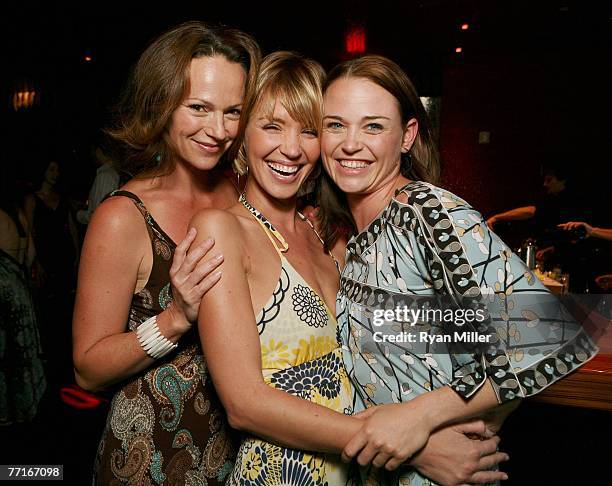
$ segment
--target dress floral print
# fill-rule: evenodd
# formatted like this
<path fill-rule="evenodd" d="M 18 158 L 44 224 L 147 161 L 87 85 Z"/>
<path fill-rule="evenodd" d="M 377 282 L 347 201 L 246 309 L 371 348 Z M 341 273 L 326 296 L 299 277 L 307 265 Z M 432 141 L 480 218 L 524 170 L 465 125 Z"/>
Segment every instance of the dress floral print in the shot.
<path fill-rule="evenodd" d="M 486 225 L 481 215 L 464 201 L 449 192 L 422 182 L 412 182 L 396 192 L 395 198 L 367 228 L 349 241 L 337 304 L 337 313 L 346 368 L 354 388 L 352 406 L 356 412 L 375 405 L 406 401 L 436 388 L 448 385 L 465 398 L 472 397 L 488 377 L 500 402 L 533 395 L 550 385 L 593 357 L 597 350 L 590 338 L 543 285 Z M 396 308 L 412 300 L 440 296 L 451 299 L 461 307 L 478 307 L 486 309 L 486 318 L 482 324 L 491 335 L 493 345 L 475 353 L 457 352 L 452 344 L 437 342 L 424 350 L 409 343 L 377 342 L 373 337 L 376 328 L 373 324 L 375 310 Z M 369 484 L 433 485 L 414 469 L 406 467 L 394 475 L 374 470 L 364 474 L 364 481 Z M 394 332 L 402 332 L 406 322 L 394 321 L 389 323 Z M 438 332 L 435 325 L 423 324 L 421 330 L 432 336 Z"/>
<path fill-rule="evenodd" d="M 321 299 L 278 250 L 281 261 L 281 273 L 275 291 L 256 318 L 261 343 L 262 375 L 268 385 L 304 399 L 346 414 L 353 413 L 350 403 L 352 390 L 342 359 L 342 351 L 338 342 L 336 321 Z M 348 466 L 342 463 L 338 456 L 315 453 L 281 447 L 255 437 L 246 437 L 241 443 L 235 468 L 228 485 L 316 485 L 339 486 L 351 483 Z M 265 217 L 242 198 L 243 204 L 254 215 L 277 249 L 277 240 L 284 241 Z"/>
<path fill-rule="evenodd" d="M 322 304 L 321 299 L 309 287 L 298 284 L 293 290 L 292 297 L 294 311 L 295 311 L 302 321 L 306 322 L 309 326 L 316 327 L 323 327 L 327 325 L 329 321 L 327 312 Z"/>
<path fill-rule="evenodd" d="M 159 360 L 146 370 L 122 383 L 118 388 L 112 401 L 106 425 L 99 447 L 95 465 L 94 484 L 106 486 L 131 485 L 138 486 L 159 484 L 180 486 L 213 485 L 224 484 L 233 467 L 236 452 L 237 436 L 228 426 L 225 414 L 208 375 L 197 332 L 193 330 L 181 337 L 177 351 Z M 175 246 L 155 221 L 137 196 L 126 191 L 115 191 L 109 196 L 124 196 L 132 199 L 144 218 L 151 241 L 153 256 L 153 266 L 146 286 L 132 298 L 128 328 L 133 331 L 148 318 L 163 311 L 172 301 L 169 279 L 169 273 Z"/>

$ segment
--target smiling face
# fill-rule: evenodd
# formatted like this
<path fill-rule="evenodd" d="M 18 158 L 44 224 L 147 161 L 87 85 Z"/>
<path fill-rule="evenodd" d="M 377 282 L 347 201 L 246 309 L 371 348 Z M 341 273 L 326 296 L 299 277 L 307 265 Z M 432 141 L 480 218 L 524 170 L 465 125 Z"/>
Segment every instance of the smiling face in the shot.
<path fill-rule="evenodd" d="M 173 114 L 165 138 L 172 146 L 180 163 L 186 163 L 200 170 L 209 170 L 214 167 L 236 137 L 244 93 L 246 74 L 241 64 L 229 61 L 222 56 L 196 58 L 191 61 L 189 79 L 189 91 Z"/>
<path fill-rule="evenodd" d="M 255 184 L 272 197 L 283 200 L 294 197 L 302 184 L 316 164 L 320 153 L 320 143 L 316 130 L 305 126 L 291 117 L 282 103 L 276 102 L 271 116 L 264 107 L 266 103 L 260 102 L 252 114 L 247 125 L 245 135 L 245 148 L 249 171 L 249 185 Z"/>
<path fill-rule="evenodd" d="M 411 119 L 405 126 L 402 122 L 398 102 L 392 94 L 372 81 L 359 77 L 341 77 L 331 83 L 324 95 L 324 112 L 321 145 L 323 161 L 326 170 L 341 190 L 348 194 L 368 194 L 374 192 L 395 180 L 400 175 L 400 166 L 401 154 L 409 151 L 418 130 L 418 126 L 415 119 Z"/>

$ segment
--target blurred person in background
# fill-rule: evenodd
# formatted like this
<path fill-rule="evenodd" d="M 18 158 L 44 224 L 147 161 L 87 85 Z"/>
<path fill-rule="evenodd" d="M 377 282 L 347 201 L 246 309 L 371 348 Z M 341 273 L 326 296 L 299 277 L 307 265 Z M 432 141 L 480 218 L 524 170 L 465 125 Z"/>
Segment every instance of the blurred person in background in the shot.
<path fill-rule="evenodd" d="M 42 268 L 44 279 L 51 285 L 55 286 L 55 291 L 74 290 L 76 265 L 78 261 L 79 245 L 78 234 L 73 216 L 70 210 L 70 202 L 62 193 L 60 186 L 62 170 L 59 159 L 51 159 L 44 167 L 39 188 L 33 193 L 25 197 L 25 211 L 29 232 L 32 236 L 36 248 L 37 260 Z"/>
<path fill-rule="evenodd" d="M 43 352 L 48 364 L 48 375 L 51 386 L 59 385 L 72 381 L 70 357 L 71 353 L 70 324 L 76 284 L 76 271 L 79 253 L 79 242 L 76 224 L 70 209 L 70 202 L 60 189 L 61 165 L 58 158 L 51 158 L 42 168 L 40 185 L 36 191 L 26 196 L 24 205 L 27 224 L 27 232 L 32 238 L 36 254 L 36 261 L 34 267 L 34 298 L 37 306 Z"/>
<path fill-rule="evenodd" d="M 551 166 L 545 168 L 543 177 L 542 186 L 544 190 L 531 204 L 493 215 L 486 220 L 489 229 L 494 229 L 497 224 L 501 222 L 533 220 L 537 237 L 541 239 L 552 233 L 556 232 L 556 228 L 559 223 L 573 219 L 582 214 L 577 198 L 569 182 L 569 178 L 564 169 L 560 167 Z"/>
<path fill-rule="evenodd" d="M 15 212 L 15 205 L 11 202 L 0 204 L 0 426 L 30 422 L 36 415 L 38 406 L 46 387 L 36 316 L 27 278 L 28 239 L 23 219 Z"/>
<path fill-rule="evenodd" d="M 100 145 L 95 148 L 94 154 L 94 158 L 98 167 L 96 171 L 96 175 L 90 190 L 87 202 L 87 207 L 78 211 L 76 217 L 79 223 L 86 225 L 88 224 L 94 211 L 108 194 L 120 187 L 120 175 L 114 167 L 112 160 Z"/>
<path fill-rule="evenodd" d="M 572 161 L 566 156 L 558 155 L 547 160 L 543 173 L 542 193 L 533 200 L 531 204 L 493 215 L 487 219 L 487 226 L 503 235 L 510 232 L 503 229 L 500 223 L 524 221 L 528 223 L 524 227 L 530 238 L 534 238 L 537 249 L 536 260 L 540 269 L 571 274 L 570 284 L 573 291 L 583 291 L 590 280 L 587 270 L 589 266 L 588 262 L 592 256 L 593 244 L 583 242 L 584 238 L 574 238 L 570 232 L 562 230 L 559 225 L 568 221 L 580 221 L 586 217 L 586 209 L 589 204 L 585 195 L 578 192 L 579 185 L 574 175 L 570 176 L 569 168 Z M 593 195 L 588 193 L 589 199 Z"/>

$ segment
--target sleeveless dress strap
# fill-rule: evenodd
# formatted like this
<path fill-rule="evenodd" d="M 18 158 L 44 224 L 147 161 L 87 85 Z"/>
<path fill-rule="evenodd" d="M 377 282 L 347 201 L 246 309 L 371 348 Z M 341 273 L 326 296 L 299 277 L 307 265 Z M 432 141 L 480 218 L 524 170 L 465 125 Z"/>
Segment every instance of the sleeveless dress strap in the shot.
<path fill-rule="evenodd" d="M 315 228 L 312 222 L 305 216 L 300 212 L 298 210 L 298 216 L 309 225 L 312 230 L 319 240 L 324 247 L 325 247 L 325 245 L 324 241 Z M 334 262 L 335 265 L 339 273 L 341 273 L 341 271 L 339 263 L 334 256 L 332 252 L 328 250 L 327 252 Z"/>
<path fill-rule="evenodd" d="M 274 227 L 263 215 L 246 200 L 245 193 L 242 193 L 239 200 L 243 205 L 255 218 L 262 227 L 279 255 L 280 256 L 289 249 L 289 247 L 282 235 Z"/>
<path fill-rule="evenodd" d="M 141 212 L 146 217 L 149 213 L 141 199 L 135 194 L 129 191 L 123 190 L 118 189 L 111 192 L 103 198 L 103 201 L 109 198 L 117 196 L 121 196 L 126 197 L 133 200 L 134 204 L 138 207 Z"/>
<path fill-rule="evenodd" d="M 176 243 L 172 239 L 163 229 L 152 216 L 140 198 L 135 194 L 129 191 L 123 190 L 115 190 L 108 194 L 104 199 L 116 196 L 122 196 L 131 199 L 140 211 L 147 225 L 150 234 L 151 230 L 168 243 L 172 247 L 176 247 Z"/>
<path fill-rule="evenodd" d="M 271 223 L 255 208 L 246 200 L 245 193 L 242 193 L 239 200 L 248 211 L 253 215 L 264 230 L 280 256 L 285 257 L 281 254 L 289 250 L 289 245 L 283 237 L 281 233 L 277 231 Z M 298 212 L 300 219 L 308 224 L 324 247 L 324 242 L 323 240 L 314 227 L 311 221 L 307 219 L 304 215 Z M 334 263 L 338 272 L 341 272 L 339 263 L 338 262 L 330 251 L 327 251 Z M 277 242 L 282 246 L 278 246 Z"/>

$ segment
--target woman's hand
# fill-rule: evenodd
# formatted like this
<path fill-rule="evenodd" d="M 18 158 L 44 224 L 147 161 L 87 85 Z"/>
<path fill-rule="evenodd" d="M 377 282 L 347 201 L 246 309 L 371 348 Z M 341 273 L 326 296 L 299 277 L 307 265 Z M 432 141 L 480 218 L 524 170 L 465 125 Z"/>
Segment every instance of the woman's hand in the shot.
<path fill-rule="evenodd" d="M 197 319 L 200 305 L 203 295 L 219 281 L 222 271 L 216 270 L 223 260 L 223 255 L 217 254 L 208 259 L 203 260 L 214 244 L 214 240 L 210 238 L 191 249 L 191 245 L 195 240 L 197 232 L 195 228 L 191 228 L 182 242 L 176 247 L 171 268 L 169 272 L 172 289 L 173 301 L 170 308 L 173 315 L 173 320 L 182 332 L 186 332 Z"/>
<path fill-rule="evenodd" d="M 508 479 L 508 475 L 500 471 L 490 470 L 500 463 L 509 459 L 509 455 L 497 451 L 499 436 L 492 435 L 483 420 L 478 420 L 450 426 L 440 429 L 431 434 L 426 446 L 412 457 L 410 465 L 414 467 L 421 473 L 440 485 L 484 484 Z"/>
<path fill-rule="evenodd" d="M 419 408 L 411 402 L 406 402 L 401 404 L 389 404 L 371 408 L 356 415 L 357 418 L 365 419 L 365 423 L 357 434 L 351 439 L 342 452 L 342 459 L 347 462 L 356 457 L 359 464 L 364 466 L 370 463 L 376 467 L 384 467 L 388 470 L 394 470 L 425 446 L 434 427 L 427 420 L 425 415 L 419 412 Z"/>
<path fill-rule="evenodd" d="M 581 227 L 583 227 L 585 231 L 587 236 L 591 236 L 593 232 L 593 227 L 585 222 L 569 222 L 563 223 L 558 225 L 559 228 L 567 231 L 571 231 L 579 229 Z"/>

